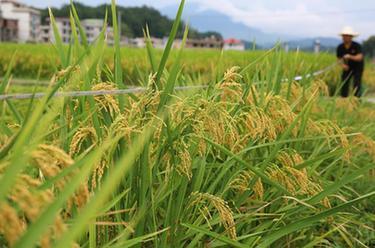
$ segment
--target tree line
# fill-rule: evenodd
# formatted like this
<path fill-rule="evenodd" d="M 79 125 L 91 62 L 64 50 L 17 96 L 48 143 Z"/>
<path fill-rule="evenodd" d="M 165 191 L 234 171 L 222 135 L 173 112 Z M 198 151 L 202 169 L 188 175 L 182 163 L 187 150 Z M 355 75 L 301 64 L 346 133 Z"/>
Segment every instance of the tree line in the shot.
<path fill-rule="evenodd" d="M 152 37 L 162 38 L 168 36 L 174 22 L 166 16 L 162 15 L 159 11 L 151 7 L 146 6 L 138 7 L 126 7 L 118 6 L 117 9 L 121 17 L 121 30 L 122 34 L 130 38 L 139 37 L 143 37 L 143 29 L 148 25 Z M 86 19 L 93 18 L 104 19 L 106 11 L 111 9 L 111 6 L 107 4 L 103 4 L 95 7 L 88 6 L 81 3 L 74 3 L 81 19 Z M 202 38 L 214 36 L 218 38 L 222 39 L 222 35 L 219 33 L 214 31 L 206 32 L 200 32 L 193 28 L 189 28 L 189 38 Z M 69 17 L 70 13 L 70 5 L 65 4 L 60 8 L 52 8 L 55 17 Z M 48 9 L 42 9 L 42 22 L 45 24 L 49 15 L 48 13 Z M 180 39 L 183 35 L 185 24 L 186 23 L 182 23 L 179 28 L 178 32 L 178 36 Z M 111 26 L 112 24 L 112 19 L 110 11 L 108 11 L 109 15 L 108 21 Z"/>

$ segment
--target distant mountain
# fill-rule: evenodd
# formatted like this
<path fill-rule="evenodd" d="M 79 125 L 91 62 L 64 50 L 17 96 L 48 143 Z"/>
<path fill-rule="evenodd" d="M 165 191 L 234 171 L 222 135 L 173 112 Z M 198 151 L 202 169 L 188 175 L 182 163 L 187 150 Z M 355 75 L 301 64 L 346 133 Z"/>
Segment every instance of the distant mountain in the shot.
<path fill-rule="evenodd" d="M 183 16 L 184 20 L 189 22 L 189 24 L 201 32 L 212 30 L 221 33 L 226 38 L 235 38 L 248 41 L 256 41 L 257 45 L 266 46 L 272 44 L 278 41 L 295 40 L 299 39 L 300 37 L 282 34 L 268 33 L 256 28 L 250 27 L 242 23 L 233 21 L 231 17 L 213 10 L 207 9 L 203 11 L 197 3 L 191 3 L 186 5 Z M 171 18 L 174 18 L 178 5 L 173 5 L 162 9 L 161 12 Z"/>
<path fill-rule="evenodd" d="M 341 40 L 336 38 L 324 37 L 317 37 L 315 38 L 308 38 L 296 40 L 293 40 L 286 42 L 289 46 L 290 49 L 295 49 L 299 48 L 302 50 L 306 50 L 311 51 L 314 49 L 314 45 L 317 40 L 319 40 L 321 45 L 321 50 L 327 51 L 325 50 L 333 51 L 341 42 Z"/>

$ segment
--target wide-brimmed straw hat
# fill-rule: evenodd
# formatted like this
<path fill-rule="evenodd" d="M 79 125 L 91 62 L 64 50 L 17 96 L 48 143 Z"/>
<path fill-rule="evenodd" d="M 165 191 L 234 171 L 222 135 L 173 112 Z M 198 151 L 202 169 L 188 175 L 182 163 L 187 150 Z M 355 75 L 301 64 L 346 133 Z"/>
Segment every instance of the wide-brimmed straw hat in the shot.
<path fill-rule="evenodd" d="M 347 26 L 343 28 L 340 34 L 340 36 L 346 35 L 355 37 L 360 35 L 358 34 L 360 33 L 355 32 L 352 27 L 348 26 Z"/>

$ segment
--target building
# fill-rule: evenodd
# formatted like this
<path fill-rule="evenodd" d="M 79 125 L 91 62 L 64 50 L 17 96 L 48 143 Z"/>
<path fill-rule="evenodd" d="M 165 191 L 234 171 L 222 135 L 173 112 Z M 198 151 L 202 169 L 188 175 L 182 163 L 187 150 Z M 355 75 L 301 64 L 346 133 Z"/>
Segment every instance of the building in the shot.
<path fill-rule="evenodd" d="M 145 38 L 141 37 L 137 38 L 129 39 L 129 46 L 131 47 L 142 48 L 146 47 L 146 43 Z"/>
<path fill-rule="evenodd" d="M 17 42 L 18 40 L 18 21 L 14 19 L 6 19 L 2 17 L 2 13 L 0 10 L 0 42 Z"/>
<path fill-rule="evenodd" d="M 106 37 L 106 41 L 109 46 L 114 46 L 115 42 L 114 31 L 113 27 L 109 27 L 108 25 L 107 30 Z M 120 42 L 122 45 L 125 41 L 126 40 L 121 40 Z"/>
<path fill-rule="evenodd" d="M 224 44 L 222 40 L 214 37 L 209 37 L 211 38 L 197 39 L 187 39 L 185 46 L 187 48 L 196 48 L 217 49 L 222 49 Z M 127 45 L 131 47 L 141 48 L 145 48 L 146 46 L 146 39 L 144 37 L 140 37 L 136 38 L 130 38 L 126 44 Z M 164 39 L 159 38 L 151 37 L 151 42 L 154 48 L 159 49 L 165 49 L 166 46 L 168 42 L 168 38 L 162 38 Z M 177 49 L 181 48 L 182 43 L 182 39 L 175 39 L 172 48 Z"/>
<path fill-rule="evenodd" d="M 233 39 L 232 37 L 232 39 L 228 39 L 224 41 L 224 50 L 232 50 L 241 51 L 245 51 L 245 43 L 242 41 L 237 39 Z"/>
<path fill-rule="evenodd" d="M 40 41 L 43 43 L 47 43 L 51 41 L 51 36 L 50 31 L 51 29 L 49 25 L 42 25 L 41 28 L 41 36 Z"/>
<path fill-rule="evenodd" d="M 168 38 L 163 38 L 163 39 L 151 37 L 151 42 L 154 48 L 159 49 L 165 49 L 166 46 L 168 41 Z"/>
<path fill-rule="evenodd" d="M 102 30 L 104 25 L 104 21 L 100 19 L 86 19 L 81 21 L 82 27 L 86 35 L 88 43 L 93 44 L 100 34 Z M 71 40 L 72 31 L 71 26 L 70 19 L 66 17 L 55 17 L 55 22 L 63 43 L 68 44 Z M 55 42 L 54 32 L 51 23 L 48 17 L 47 22 L 48 24 L 41 27 L 41 38 L 42 42 Z M 107 27 L 107 31 L 106 38 L 108 44 L 112 46 L 114 42 L 113 33 L 113 27 Z M 79 32 L 78 27 L 76 32 Z"/>
<path fill-rule="evenodd" d="M 82 21 L 81 24 L 85 31 L 86 36 L 89 43 L 93 43 L 99 36 L 103 28 L 104 24 L 104 20 L 100 19 L 86 19 Z"/>
<path fill-rule="evenodd" d="M 214 36 L 210 37 L 209 37 L 201 39 L 188 39 L 186 42 L 186 47 L 189 48 L 201 48 L 218 49 L 222 49 L 224 45 L 224 44 L 223 40 L 218 38 Z"/>
<path fill-rule="evenodd" d="M 2 18 L 4 19 L 11 20 L 6 24 L 14 31 L 15 20 L 17 23 L 17 36 L 18 42 L 23 43 L 30 42 L 35 43 L 40 41 L 41 23 L 41 18 L 40 11 L 35 8 L 26 5 L 21 3 L 16 0 L 0 0 L 0 10 L 2 13 Z"/>
<path fill-rule="evenodd" d="M 131 47 L 140 48 L 145 48 L 146 46 L 146 39 L 143 37 L 137 37 L 139 38 L 134 38 L 128 39 L 125 45 L 127 45 Z M 151 36 L 150 40 L 153 47 L 157 49 L 165 49 L 166 46 L 168 41 L 168 38 L 162 38 L 164 39 L 152 37 Z"/>
<path fill-rule="evenodd" d="M 70 42 L 71 34 L 71 30 L 70 19 L 65 17 L 56 17 L 55 19 L 55 23 L 58 31 L 59 31 L 60 36 L 63 43 L 68 43 Z M 51 42 L 55 42 L 55 38 L 53 28 L 49 18 L 47 18 L 46 23 L 47 21 L 47 24 L 41 26 L 41 41 L 46 43 Z"/>

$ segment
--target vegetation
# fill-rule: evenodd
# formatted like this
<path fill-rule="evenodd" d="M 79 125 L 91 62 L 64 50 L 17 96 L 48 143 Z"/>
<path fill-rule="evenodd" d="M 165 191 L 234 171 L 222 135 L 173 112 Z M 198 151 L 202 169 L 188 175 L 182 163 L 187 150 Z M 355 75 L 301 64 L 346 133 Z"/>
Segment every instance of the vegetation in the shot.
<path fill-rule="evenodd" d="M 373 36 L 371 37 L 363 43 L 363 47 L 365 55 L 371 58 L 374 58 L 375 56 L 375 36 Z"/>
<path fill-rule="evenodd" d="M 74 27 L 72 45 L 68 48 L 64 47 L 57 33 L 56 51 L 60 60 L 44 98 L 27 101 L 8 100 L 0 103 L 0 245 L 14 247 L 73 247 L 272 247 L 367 247 L 374 243 L 374 204 L 375 134 L 373 106 L 362 103 L 355 99 L 327 99 L 328 89 L 322 78 L 308 78 L 299 83 L 282 79 L 295 77 L 295 72 L 306 66 L 309 71 L 315 66 L 301 55 L 287 56 L 276 48 L 265 53 L 260 53 L 245 66 L 225 68 L 225 57 L 219 57 L 211 75 L 215 75 L 204 90 L 177 92 L 174 87 L 191 76 L 190 83 L 197 79 L 184 72 L 184 48 L 171 54 L 171 44 L 177 33 L 184 2 L 182 1 L 165 50 L 160 55 L 148 44 L 147 52 L 149 73 L 143 72 L 148 78 L 146 92 L 117 97 L 109 95 L 72 98 L 52 98 L 55 91 L 78 90 L 108 90 L 124 88 L 122 58 L 117 36 L 112 61 L 107 61 L 103 31 L 95 44 L 80 43 Z M 13 88 L 9 84 L 10 74 L 18 53 L 11 59 L 0 89 L 0 94 L 8 93 Z M 78 16 L 72 16 L 73 25 L 79 27 Z M 117 29 L 115 14 L 112 22 Z M 116 13 L 114 1 L 111 12 Z"/>
<path fill-rule="evenodd" d="M 4 75 L 8 64 L 15 52 L 17 52 L 14 61 L 13 75 L 18 78 L 36 78 L 47 79 L 51 78 L 56 71 L 61 65 L 58 55 L 54 51 L 54 47 L 51 45 L 39 44 L 41 45 L 29 44 L 20 45 L 16 44 L 3 44 L 0 44 L 0 52 L 2 55 L 0 58 L 0 74 Z M 182 56 L 184 63 L 182 68 L 184 76 L 190 77 L 196 81 L 200 79 L 208 82 L 216 78 L 217 63 L 221 57 L 222 67 L 227 68 L 235 66 L 244 67 L 266 53 L 266 51 L 248 51 L 244 52 L 230 51 L 226 51 L 222 54 L 220 50 L 200 49 L 202 50 L 191 49 L 187 49 Z M 140 81 L 144 82 L 148 80 L 144 75 L 150 71 L 151 67 L 148 61 L 147 49 L 127 48 L 122 48 L 121 53 L 122 57 L 127 58 L 122 61 L 123 76 L 125 77 L 128 84 L 136 84 Z M 307 70 L 318 70 L 330 65 L 335 62 L 335 58 L 329 54 L 323 54 L 319 56 L 307 53 L 294 53 L 284 54 L 280 53 L 281 56 L 285 57 L 285 65 L 283 65 L 283 70 L 289 70 L 292 75 L 307 73 Z M 106 48 L 103 56 L 104 61 L 113 69 L 113 48 Z M 170 68 L 173 64 L 177 55 L 177 51 L 172 50 L 170 58 L 167 64 L 167 68 Z M 163 51 L 155 49 L 154 53 L 157 60 L 161 58 Z M 306 61 L 307 65 L 290 66 L 296 61 Z M 251 70 L 252 73 L 257 70 Z M 66 51 L 69 48 L 65 47 Z"/>
<path fill-rule="evenodd" d="M 173 20 L 171 20 L 167 17 L 162 15 L 159 11 L 151 7 L 146 6 L 138 7 L 125 7 L 117 6 L 118 13 L 121 13 L 121 33 L 127 37 L 143 37 L 143 29 L 147 24 L 149 28 L 151 36 L 161 38 L 168 37 L 168 36 L 173 24 Z M 104 19 L 107 10 L 112 8 L 109 4 L 105 4 L 95 7 L 88 6 L 81 3 L 76 3 L 75 5 L 78 12 L 79 12 L 82 19 L 88 19 L 93 18 Z M 190 29 L 189 33 L 189 37 L 194 38 L 199 38 L 210 37 L 213 35 L 216 37 L 222 38 L 221 34 L 217 32 L 200 32 L 194 29 Z M 56 17 L 69 17 L 70 13 L 70 5 L 64 5 L 60 8 L 53 8 L 52 11 Z M 49 14 L 48 9 L 44 9 L 42 12 L 42 20 L 45 24 Z M 183 34 L 183 25 L 180 25 L 178 30 L 177 37 L 181 38 Z M 112 18 L 109 19 L 109 24 L 112 25 Z"/>
<path fill-rule="evenodd" d="M 5 74 L 9 63 L 15 52 L 14 64 L 12 73 L 15 78 L 24 79 L 34 79 L 38 78 L 44 81 L 50 79 L 61 66 L 61 62 L 58 56 L 54 51 L 55 47 L 48 45 L 22 44 L 24 45 L 2 43 L 0 46 L 0 77 Z M 267 53 L 267 51 L 248 51 L 244 52 L 230 51 L 226 51 L 222 53 L 218 50 L 191 50 L 187 49 L 182 56 L 183 64 L 181 68 L 181 72 L 184 76 L 179 79 L 179 85 L 204 84 L 217 80 L 218 74 L 218 62 L 220 59 L 220 68 L 230 68 L 235 66 L 246 67 L 248 64 Z M 305 75 L 312 71 L 317 71 L 330 65 L 336 61 L 335 57 L 330 54 L 321 54 L 318 56 L 308 53 L 284 53 L 279 51 L 278 55 L 283 57 L 282 70 L 286 77 L 292 77 L 296 75 Z M 151 65 L 148 61 L 147 49 L 125 48 L 121 48 L 121 56 L 127 59 L 121 60 L 124 82 L 128 85 L 146 85 L 148 81 L 148 75 L 151 69 Z M 367 91 L 371 93 L 375 92 L 375 66 L 368 60 L 366 67 L 364 79 L 364 84 Z M 325 74 L 323 78 L 328 84 L 332 94 L 336 91 L 336 87 L 340 84 L 340 67 L 336 71 Z M 267 66 L 262 66 L 270 62 L 276 56 L 269 56 L 255 66 L 251 67 L 247 72 L 247 76 L 251 78 L 255 76 L 259 71 L 263 75 L 267 74 Z M 105 48 L 103 59 L 105 63 L 112 71 L 114 67 L 113 58 L 114 53 L 113 48 Z M 177 51 L 172 50 L 166 66 L 168 70 L 173 65 L 177 55 Z M 163 51 L 155 49 L 154 54 L 156 60 L 160 60 Z M 66 51 L 69 47 L 65 47 Z"/>

